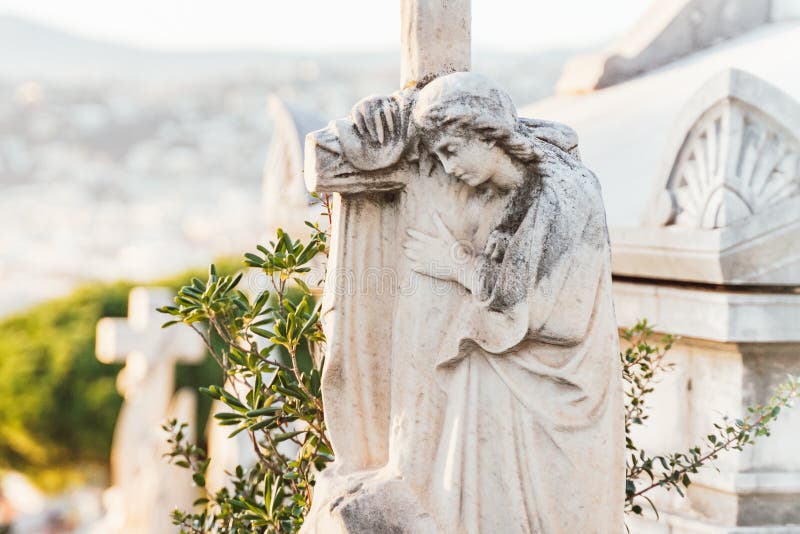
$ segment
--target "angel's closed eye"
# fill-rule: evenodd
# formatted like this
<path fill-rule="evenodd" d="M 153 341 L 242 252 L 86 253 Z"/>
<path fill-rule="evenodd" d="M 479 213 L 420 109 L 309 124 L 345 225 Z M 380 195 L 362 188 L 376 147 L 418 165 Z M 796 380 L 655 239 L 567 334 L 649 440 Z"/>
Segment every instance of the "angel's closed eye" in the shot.
<path fill-rule="evenodd" d="M 438 148 L 438 152 L 442 155 L 448 157 L 452 156 L 456 153 L 455 152 L 453 145 L 447 144 L 449 145 L 443 145 Z"/>

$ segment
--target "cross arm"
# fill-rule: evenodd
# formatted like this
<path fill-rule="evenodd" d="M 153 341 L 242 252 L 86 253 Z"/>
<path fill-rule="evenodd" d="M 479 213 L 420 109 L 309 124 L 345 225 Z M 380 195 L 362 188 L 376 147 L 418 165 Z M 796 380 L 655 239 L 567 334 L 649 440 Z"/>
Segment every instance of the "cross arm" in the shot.
<path fill-rule="evenodd" d="M 369 97 L 356 104 L 350 118 L 332 121 L 326 128 L 310 133 L 306 136 L 304 171 L 306 185 L 309 191 L 323 193 L 337 192 L 346 194 L 389 191 L 402 189 L 407 181 L 408 173 L 404 172 L 405 162 L 412 160 L 416 151 L 416 137 L 411 119 L 411 112 L 417 91 L 413 88 L 396 93 L 388 98 L 378 97 Z M 391 102 L 392 111 L 383 110 L 383 114 L 390 114 L 392 119 L 383 125 L 387 128 L 392 128 L 393 133 L 378 141 L 358 131 L 355 125 L 355 116 L 365 110 L 374 116 L 362 116 L 367 122 L 384 120 L 375 103 Z"/>
<path fill-rule="evenodd" d="M 307 189 L 312 192 L 328 193 L 334 192 L 348 194 L 391 191 L 401 189 L 405 186 L 405 174 L 396 169 L 380 169 L 373 171 L 366 171 L 356 168 L 348 159 L 341 148 L 338 137 L 332 127 L 310 133 L 306 138 L 304 173 Z"/>
<path fill-rule="evenodd" d="M 137 333 L 131 329 L 127 319 L 121 318 L 101 318 L 97 324 L 96 331 L 96 357 L 100 362 L 108 364 L 125 362 L 128 355 L 133 352 L 139 349 L 140 345 L 137 339 L 139 337 Z"/>

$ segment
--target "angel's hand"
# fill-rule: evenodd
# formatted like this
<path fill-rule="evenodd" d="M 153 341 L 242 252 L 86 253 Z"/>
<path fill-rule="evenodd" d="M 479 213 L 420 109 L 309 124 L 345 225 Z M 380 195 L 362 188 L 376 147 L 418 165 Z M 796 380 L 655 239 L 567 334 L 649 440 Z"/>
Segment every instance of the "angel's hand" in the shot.
<path fill-rule="evenodd" d="M 394 98 L 383 96 L 372 96 L 362 100 L 355 105 L 351 112 L 351 118 L 359 135 L 375 144 L 394 143 L 401 139 L 401 127 L 400 106 Z"/>
<path fill-rule="evenodd" d="M 434 212 L 433 221 L 437 230 L 437 235 L 431 235 L 412 229 L 407 230 L 408 238 L 404 244 L 405 255 L 411 262 L 412 271 L 443 280 L 452 280 L 471 290 L 476 268 L 475 263 L 475 257 L 470 248 L 469 244 L 456 239 L 442 220 L 438 212 Z"/>
<path fill-rule="evenodd" d="M 511 234 L 498 230 L 493 230 L 490 234 L 483 252 L 483 255 L 491 260 L 499 263 L 503 260 L 506 250 L 511 239 Z"/>

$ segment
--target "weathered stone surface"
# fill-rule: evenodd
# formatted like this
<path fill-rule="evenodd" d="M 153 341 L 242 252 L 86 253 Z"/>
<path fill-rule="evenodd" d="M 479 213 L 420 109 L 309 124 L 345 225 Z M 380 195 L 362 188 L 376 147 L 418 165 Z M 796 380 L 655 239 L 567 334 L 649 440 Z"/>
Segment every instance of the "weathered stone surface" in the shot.
<path fill-rule="evenodd" d="M 329 261 L 322 311 L 328 346 L 322 383 L 327 428 L 337 460 L 319 476 L 305 532 L 621 532 L 622 526 L 623 478 L 621 388 L 616 329 L 610 295 L 610 264 L 605 216 L 596 177 L 579 161 L 575 132 L 557 123 L 518 118 L 509 96 L 488 78 L 463 72 L 469 65 L 469 1 L 407 0 L 403 3 L 403 90 L 387 97 L 369 97 L 354 106 L 351 116 L 307 137 L 305 179 L 310 190 L 336 193 Z"/>
<path fill-rule="evenodd" d="M 582 157 L 601 175 L 609 216 L 615 274 L 636 277 L 738 285 L 795 285 L 800 278 L 800 251 L 791 245 L 800 238 L 798 145 L 800 76 L 782 60 L 784 52 L 800 39 L 800 24 L 793 22 L 779 26 L 760 28 L 707 54 L 685 58 L 656 73 L 581 97 L 555 97 L 527 107 L 524 112 L 547 118 L 562 117 L 575 126 L 582 140 Z"/>
<path fill-rule="evenodd" d="M 469 45 L 471 33 L 471 19 L 470 0 L 406 0 L 401 3 L 401 88 L 410 83 L 417 83 L 445 73 L 470 70 L 471 52 Z"/>
<path fill-rule="evenodd" d="M 374 97 L 356 105 L 349 120 L 334 121 L 328 129 L 308 135 L 306 177 L 309 185 L 328 190 L 343 186 L 349 194 L 339 196 L 323 308 L 329 345 L 323 382 L 326 418 L 337 461 L 320 476 L 306 530 L 320 532 L 621 532 L 623 474 L 620 375 L 615 321 L 610 296 L 610 264 L 605 216 L 596 177 L 577 158 L 577 138 L 568 126 L 518 117 L 510 98 L 490 80 L 477 74 L 454 73 L 389 97 Z M 399 192 L 382 193 L 387 176 L 395 177 Z M 355 284 L 343 292 L 336 282 L 350 276 Z M 387 281 L 369 278 L 374 270 L 391 276 Z"/>

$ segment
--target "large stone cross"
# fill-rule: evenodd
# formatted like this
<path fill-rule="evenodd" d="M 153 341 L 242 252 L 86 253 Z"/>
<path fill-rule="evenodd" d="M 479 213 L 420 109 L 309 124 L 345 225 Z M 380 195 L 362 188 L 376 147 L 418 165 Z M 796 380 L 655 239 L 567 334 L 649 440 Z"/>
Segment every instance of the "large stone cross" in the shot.
<path fill-rule="evenodd" d="M 338 463 L 346 469 L 359 469 L 385 459 L 390 410 L 387 396 L 366 394 L 354 383 L 339 389 L 333 377 L 340 376 L 339 367 L 353 369 L 363 364 L 365 354 L 390 354 L 392 341 L 386 322 L 393 314 L 393 295 L 397 295 L 397 259 L 391 251 L 400 238 L 403 226 L 402 205 L 394 194 L 419 177 L 419 167 L 403 160 L 386 166 L 373 155 L 384 149 L 363 143 L 350 119 L 331 121 L 328 128 L 307 134 L 305 151 L 304 176 L 309 192 L 334 193 L 331 248 L 327 265 L 327 276 L 322 302 L 322 316 L 327 335 L 327 380 L 323 376 L 323 396 L 327 385 L 326 424 L 333 441 Z M 441 75 L 470 69 L 470 0 L 401 0 L 401 40 L 402 58 L 401 87 L 410 88 Z M 371 391 L 391 390 L 391 363 L 388 358 L 377 358 L 368 363 L 381 383 L 369 385 Z M 371 332 L 369 336 L 353 335 L 345 325 L 357 316 L 363 330 Z M 349 413 L 353 405 L 365 406 L 365 413 L 355 421 Z M 379 288 L 370 283 L 376 272 L 380 278 L 388 272 L 388 279 L 378 280 Z M 358 310 L 371 309 L 376 313 L 362 317 Z M 347 361 L 362 354 L 361 363 Z M 356 148 L 348 155 L 347 147 Z M 371 438 L 361 439 L 367 433 Z"/>
<path fill-rule="evenodd" d="M 169 289 L 137 287 L 129 295 L 129 313 L 127 318 L 103 318 L 97 323 L 96 356 L 103 363 L 125 362 L 125 367 L 119 374 L 117 384 L 125 399 L 116 426 L 112 447 L 111 460 L 113 485 L 106 497 L 110 520 L 115 524 L 108 524 L 109 531 L 125 533 L 141 532 L 166 533 L 175 529 L 170 524 L 169 513 L 176 506 L 185 508 L 197 496 L 185 471 L 168 464 L 162 456 L 166 450 L 166 437 L 161 431 L 161 425 L 170 417 L 193 424 L 196 414 L 196 393 L 189 391 L 175 392 L 175 367 L 177 363 L 199 364 L 206 353 L 201 338 L 189 329 L 161 329 L 165 317 L 155 309 L 171 303 L 171 293 Z"/>

